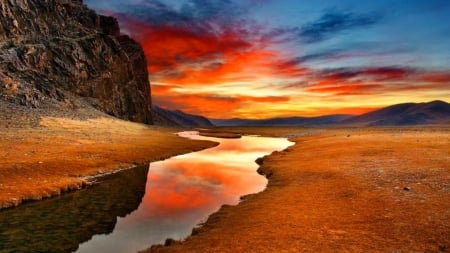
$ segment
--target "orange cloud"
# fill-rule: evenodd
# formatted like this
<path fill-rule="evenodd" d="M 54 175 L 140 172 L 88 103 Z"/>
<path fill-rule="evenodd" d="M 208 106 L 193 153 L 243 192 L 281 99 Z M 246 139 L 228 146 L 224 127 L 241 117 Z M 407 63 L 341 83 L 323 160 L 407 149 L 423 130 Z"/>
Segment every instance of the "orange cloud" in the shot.
<path fill-rule="evenodd" d="M 180 109 L 188 113 L 204 115 L 209 117 L 216 118 L 223 117 L 224 113 L 231 112 L 248 103 L 280 103 L 289 101 L 291 97 L 278 97 L 274 96 L 262 97 L 240 96 L 224 97 L 203 94 L 195 95 L 189 95 L 175 94 L 171 94 L 163 95 L 155 97 L 155 103 L 169 109 Z"/>
<path fill-rule="evenodd" d="M 171 91 L 173 87 L 169 86 L 163 85 L 152 84 L 151 87 L 153 96 L 154 95 L 163 94 L 167 94 L 166 93 Z"/>
<path fill-rule="evenodd" d="M 324 114 L 344 114 L 359 115 L 372 111 L 376 110 L 381 108 L 378 106 L 371 107 L 361 106 L 357 106 L 353 107 L 347 107 L 335 108 L 325 107 L 321 107 L 313 108 L 317 111 L 321 111 L 326 113 Z"/>
<path fill-rule="evenodd" d="M 251 27 L 251 24 L 233 25 L 216 23 L 199 27 L 194 23 L 147 23 L 125 16 L 120 16 L 121 23 L 141 44 L 146 54 L 152 85 L 153 100 L 155 104 L 170 109 L 177 109 L 214 118 L 296 116 L 314 116 L 335 113 L 362 113 L 380 106 L 380 102 L 373 98 L 381 94 L 396 94 L 403 98 L 409 98 L 417 102 L 423 99 L 428 100 L 443 90 L 444 97 L 433 97 L 433 99 L 444 99 L 449 96 L 448 89 L 450 73 L 442 71 L 429 71 L 413 69 L 405 67 L 369 67 L 316 70 L 309 67 L 299 58 L 286 59 L 285 49 L 278 49 L 273 45 L 274 41 L 261 33 L 258 27 Z M 325 103 L 332 103 L 334 108 L 322 108 L 312 111 L 312 106 L 317 104 L 319 99 Z M 360 102 L 362 108 L 354 106 L 357 96 L 365 96 Z M 386 104 L 393 101 L 386 99 Z"/>
<path fill-rule="evenodd" d="M 143 47 L 147 59 L 149 72 L 152 80 L 169 84 L 180 85 L 200 84 L 211 85 L 231 81 L 254 80 L 266 76 L 294 77 L 307 72 L 306 68 L 300 67 L 295 64 L 288 64 L 281 60 L 280 52 L 272 49 L 268 49 L 269 43 L 259 36 L 257 30 L 250 36 L 238 27 L 221 27 L 215 31 L 196 31 L 190 27 L 162 25 L 150 25 L 126 16 L 121 16 L 121 20 Z"/>

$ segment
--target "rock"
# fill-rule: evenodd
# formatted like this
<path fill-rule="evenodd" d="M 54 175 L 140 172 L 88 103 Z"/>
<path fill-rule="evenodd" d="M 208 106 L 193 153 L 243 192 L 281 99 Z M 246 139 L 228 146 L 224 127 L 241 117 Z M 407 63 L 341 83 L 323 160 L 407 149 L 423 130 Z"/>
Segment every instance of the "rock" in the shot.
<path fill-rule="evenodd" d="M 412 188 L 407 186 L 403 188 L 403 190 L 408 191 L 412 190 L 410 189 Z"/>
<path fill-rule="evenodd" d="M 176 244 L 176 240 L 172 239 L 173 238 L 169 238 L 165 240 L 164 246 L 169 246 L 174 244 L 175 242 Z"/>
<path fill-rule="evenodd" d="M 17 0 L 13 1 L 3 1 L 0 5 L 0 100 L 30 108 L 41 108 L 47 103 L 55 103 L 72 108 L 71 94 L 81 97 L 94 107 L 108 114 L 122 119 L 145 123 L 152 123 L 151 108 L 151 95 L 146 60 L 140 45 L 127 36 L 121 35 L 118 23 L 115 18 L 99 15 L 89 9 L 79 0 Z"/>
<path fill-rule="evenodd" d="M 261 166 L 263 164 L 264 160 L 264 158 L 262 157 L 258 158 L 255 160 L 255 163 Z"/>

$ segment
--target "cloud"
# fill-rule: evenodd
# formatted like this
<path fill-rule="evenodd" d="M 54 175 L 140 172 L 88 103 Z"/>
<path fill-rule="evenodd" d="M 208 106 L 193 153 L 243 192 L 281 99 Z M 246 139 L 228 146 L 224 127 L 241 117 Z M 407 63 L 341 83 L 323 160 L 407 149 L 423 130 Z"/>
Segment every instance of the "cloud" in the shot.
<path fill-rule="evenodd" d="M 410 75 L 416 71 L 410 68 L 404 67 L 387 66 L 385 67 L 380 67 L 358 68 L 348 68 L 332 69 L 320 71 L 315 72 L 316 77 L 323 80 L 328 80 L 338 82 L 353 80 L 368 81 L 389 81 L 404 80 Z"/>
<path fill-rule="evenodd" d="M 165 68 L 172 68 L 185 63 L 191 64 L 194 63 L 209 62 L 215 59 L 220 60 L 221 56 L 228 54 L 235 51 L 244 51 L 252 46 L 250 43 L 242 38 L 240 33 L 232 30 L 225 30 L 221 33 L 217 34 L 206 33 L 198 33 L 184 27 L 164 25 L 158 26 L 142 22 L 131 17 L 121 16 L 120 20 L 135 36 L 137 40 L 141 43 L 149 61 L 150 71 L 155 72 Z"/>
<path fill-rule="evenodd" d="M 142 45 L 147 59 L 154 103 L 164 107 L 217 118 L 234 117 L 260 117 L 280 115 L 315 115 L 333 112 L 324 106 L 319 109 L 311 108 L 319 100 L 336 108 L 348 106 L 347 111 L 355 111 L 359 105 L 354 98 L 364 98 L 363 107 L 385 104 L 395 94 L 406 99 L 409 94 L 416 100 L 448 96 L 449 72 L 411 68 L 411 54 L 417 49 L 406 43 L 390 43 L 363 37 L 353 41 L 308 45 L 304 44 L 321 42 L 339 35 L 344 32 L 370 27 L 382 21 L 383 16 L 373 12 L 361 13 L 331 9 L 318 14 L 317 19 L 303 25 L 296 24 L 270 29 L 270 22 L 258 24 L 251 17 L 251 4 L 273 0 L 245 0 L 241 1 L 221 0 L 202 1 L 198 0 L 169 1 L 155 0 L 107 1 L 103 0 L 85 0 L 119 19 L 122 30 L 129 34 Z M 390 65 L 394 59 L 396 65 Z"/>
<path fill-rule="evenodd" d="M 115 13 L 121 24 L 142 46 L 147 57 L 148 67 L 152 81 L 176 84 L 193 85 L 203 84 L 212 85 L 225 82 L 257 80 L 263 76 L 284 77 L 293 77 L 302 74 L 306 69 L 300 66 L 290 65 L 283 60 L 280 52 L 269 48 L 270 43 L 263 38 L 262 28 L 250 20 L 245 19 L 234 3 L 225 0 L 221 1 L 212 1 L 202 5 L 202 1 L 196 1 L 192 0 L 177 10 L 157 1 L 145 1 L 135 6 L 131 4 L 125 12 L 134 14 Z M 157 19 L 152 13 L 156 13 Z"/>
<path fill-rule="evenodd" d="M 441 83 L 449 85 L 450 88 L 450 73 L 448 72 L 430 72 L 423 75 L 422 74 L 421 80 L 426 82 L 437 83 Z"/>
<path fill-rule="evenodd" d="M 211 0 L 207 1 L 201 0 L 189 0 L 181 9 L 184 14 L 198 20 L 219 20 L 222 22 L 232 21 L 233 19 L 230 18 L 230 16 L 236 17 L 240 17 L 244 12 L 245 14 L 245 9 L 239 7 L 230 0 Z"/>
<path fill-rule="evenodd" d="M 267 96 L 263 97 L 243 96 L 239 95 L 233 96 L 217 96 L 212 94 L 185 95 L 172 92 L 173 93 L 157 96 L 154 100 L 155 104 L 170 109 L 179 109 L 189 113 L 198 114 L 214 118 L 223 117 L 224 112 L 230 112 L 238 109 L 244 105 L 250 103 L 258 103 L 275 104 L 289 101 L 291 97 L 285 96 Z"/>
<path fill-rule="evenodd" d="M 356 83 L 351 83 L 340 85 L 329 86 L 321 87 L 310 87 L 306 89 L 306 91 L 320 93 L 333 93 L 336 95 L 372 95 L 374 92 L 379 90 L 385 88 L 385 86 L 381 84 L 367 84 L 359 82 L 354 82 Z"/>
<path fill-rule="evenodd" d="M 191 31 L 199 33 L 211 33 L 220 32 L 221 27 L 226 23 L 229 27 L 242 19 L 245 19 L 244 15 L 247 11 L 246 6 L 238 5 L 229 0 L 214 0 L 208 1 L 192 0 L 188 0 L 183 3 L 180 8 L 176 8 L 161 1 L 157 0 L 141 0 L 137 1 L 124 3 L 116 1 L 112 1 L 112 3 L 105 3 L 97 7 L 103 6 L 103 11 L 114 13 L 115 16 L 126 16 L 131 17 L 149 25 L 158 26 L 163 26 L 182 27 Z M 91 3 L 95 5 L 99 5 L 99 3 Z"/>
<path fill-rule="evenodd" d="M 298 27 L 277 27 L 265 32 L 264 37 L 265 40 L 280 44 L 287 42 L 293 41 L 297 41 L 299 36 L 298 34 L 302 30 Z"/>
<path fill-rule="evenodd" d="M 294 58 L 298 63 L 305 63 L 321 61 L 339 60 L 353 58 L 372 58 L 390 56 L 399 56 L 407 54 L 410 54 L 415 51 L 412 48 L 401 45 L 393 45 L 389 43 L 383 42 L 354 42 L 352 43 L 345 43 L 345 45 L 334 46 L 332 47 L 319 49 Z"/>
<path fill-rule="evenodd" d="M 275 43 L 283 43 L 291 41 L 300 41 L 306 43 L 314 43 L 326 40 L 346 30 L 356 29 L 371 26 L 380 22 L 383 16 L 378 13 L 356 14 L 357 13 L 339 11 L 335 9 L 328 9 L 318 19 L 300 26 L 277 27 L 265 33 L 265 38 Z"/>
<path fill-rule="evenodd" d="M 305 42 L 310 43 L 321 41 L 327 39 L 332 36 L 342 31 L 352 29 L 365 27 L 373 25 L 379 22 L 382 17 L 378 14 L 374 13 L 366 14 L 357 14 L 350 12 L 340 12 L 335 9 L 330 9 L 325 12 L 319 19 L 312 22 L 306 24 L 302 26 L 299 35 Z"/>
<path fill-rule="evenodd" d="M 374 96 L 382 94 L 402 92 L 408 92 L 431 91 L 438 92 L 447 90 L 450 83 L 450 76 L 449 72 L 441 71 L 430 71 L 405 67 L 394 67 L 353 68 L 346 68 L 325 70 L 313 71 L 308 75 L 308 81 L 291 84 L 285 88 L 294 89 L 301 89 L 305 91 L 320 94 L 326 94 L 334 96 L 358 96 L 365 95 Z"/>
<path fill-rule="evenodd" d="M 164 94 L 171 91 L 174 87 L 173 86 L 161 85 L 153 83 L 152 82 L 151 88 L 152 94 L 155 95 L 160 94 Z"/>

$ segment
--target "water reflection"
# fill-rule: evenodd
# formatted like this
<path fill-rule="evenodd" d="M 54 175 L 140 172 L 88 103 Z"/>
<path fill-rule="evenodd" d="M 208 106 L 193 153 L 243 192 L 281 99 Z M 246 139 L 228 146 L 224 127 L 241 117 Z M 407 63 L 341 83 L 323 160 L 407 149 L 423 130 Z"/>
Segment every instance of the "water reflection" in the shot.
<path fill-rule="evenodd" d="M 189 235 L 193 227 L 200 222 L 205 220 L 209 214 L 214 213 L 222 204 L 237 204 L 240 196 L 261 191 L 267 183 L 266 179 L 256 173 L 257 165 L 254 161 L 258 158 L 277 150 L 283 150 L 292 143 L 283 138 L 243 137 L 239 139 L 219 139 L 199 136 L 194 132 L 183 132 L 182 136 L 195 139 L 203 139 L 221 142 L 219 146 L 198 152 L 177 156 L 161 162 L 152 163 L 147 177 L 146 193 L 141 204 L 138 209 L 123 219 L 119 219 L 113 233 L 107 236 L 103 235 L 94 236 L 92 240 L 81 245 L 78 252 L 132 252 L 147 248 L 153 244 L 163 243 L 166 238 L 182 239 Z"/>
<path fill-rule="evenodd" d="M 134 252 L 147 248 L 153 244 L 163 243 L 166 238 L 182 239 L 189 235 L 193 227 L 224 204 L 237 204 L 241 195 L 258 192 L 264 189 L 267 180 L 256 173 L 257 166 L 255 159 L 277 150 L 281 150 L 292 144 L 287 139 L 255 137 L 244 137 L 240 139 L 219 139 L 199 136 L 193 132 L 185 132 L 181 135 L 191 138 L 211 140 L 220 142 L 219 146 L 198 152 L 178 156 L 159 162 L 151 163 L 147 176 L 141 168 L 133 178 L 128 178 L 115 182 L 108 180 L 92 189 L 62 197 L 68 200 L 58 203 L 58 199 L 37 203 L 0 213 L 0 247 L 5 241 L 2 235 L 6 235 L 6 242 L 16 242 L 9 245 L 18 249 L 26 243 L 31 234 L 40 233 L 39 238 L 31 238 L 36 242 L 36 248 L 27 248 L 34 251 L 51 252 L 72 252 L 80 242 L 77 252 Z M 16 237 L 17 230 L 21 231 L 22 237 Z M 37 247 L 44 240 L 46 247 Z M 7 221 L 14 214 L 14 221 Z M 135 210 L 124 217 L 123 214 Z M 40 206 L 36 212 L 34 206 Z M 81 198 L 85 194 L 90 197 Z M 93 234 L 97 234 L 87 241 Z M 109 202 L 108 206 L 102 203 Z"/>
<path fill-rule="evenodd" d="M 45 200 L 26 204 L 13 209 L 4 210 L 0 212 L 0 252 L 72 252 L 76 250 L 80 242 L 87 241 L 95 234 L 104 234 L 112 232 L 117 221 L 117 217 L 123 217 L 138 207 L 145 192 L 146 178 L 149 166 L 144 166 L 122 172 L 103 178 L 102 182 L 84 190 Z"/>

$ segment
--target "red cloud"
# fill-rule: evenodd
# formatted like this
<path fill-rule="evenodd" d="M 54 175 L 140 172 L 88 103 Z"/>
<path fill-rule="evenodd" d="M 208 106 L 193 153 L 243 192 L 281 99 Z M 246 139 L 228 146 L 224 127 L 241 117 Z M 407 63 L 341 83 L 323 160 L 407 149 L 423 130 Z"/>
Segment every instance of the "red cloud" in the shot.
<path fill-rule="evenodd" d="M 332 70 L 314 70 L 304 66 L 301 59 L 286 60 L 282 51 L 272 48 L 273 39 L 263 35 L 258 27 L 247 24 L 236 25 L 222 24 L 206 24 L 212 29 L 204 29 L 205 26 L 198 27 L 191 23 L 166 25 L 145 23 L 126 16 L 119 16 L 122 26 L 140 42 L 147 58 L 148 67 L 153 84 L 152 89 L 154 103 L 170 109 L 180 109 L 190 113 L 219 118 L 241 116 L 237 114 L 229 114 L 245 107 L 245 111 L 250 111 L 249 103 L 282 103 L 290 100 L 289 96 L 275 97 L 237 96 L 230 97 L 216 96 L 212 94 L 187 95 L 177 93 L 175 87 L 187 86 L 210 85 L 237 82 L 249 84 L 271 79 L 277 79 L 281 85 L 298 80 L 299 85 L 283 86 L 287 89 L 296 89 L 333 96 L 345 99 L 344 96 L 373 95 L 383 92 L 418 92 L 422 90 L 446 90 L 450 80 L 450 74 L 445 72 L 428 72 L 408 68 L 394 67 L 347 68 Z M 370 109 L 360 109 L 350 108 L 341 112 L 364 112 Z M 332 112 L 323 108 L 316 113 Z M 291 115 L 299 115 L 295 112 L 285 111 Z M 267 112 L 272 116 L 281 112 Z M 293 92 L 292 98 L 299 99 Z M 273 89 L 281 89 L 273 85 Z"/>
<path fill-rule="evenodd" d="M 185 85 L 194 84 L 212 84 L 230 81 L 254 80 L 263 76 L 275 76 L 292 77 L 305 73 L 306 69 L 293 64 L 285 64 L 279 59 L 280 52 L 268 49 L 268 41 L 264 41 L 259 34 L 259 27 L 251 27 L 252 33 L 240 27 L 231 27 L 223 26 L 214 31 L 197 31 L 189 27 L 179 26 L 160 26 L 148 24 L 122 15 L 120 19 L 125 26 L 141 44 L 146 55 L 150 74 L 153 80 L 160 82 Z"/>
<path fill-rule="evenodd" d="M 409 69 L 397 68 L 384 67 L 382 68 L 370 68 L 361 72 L 362 75 L 365 75 L 373 78 L 377 81 L 401 80 L 403 80 L 410 74 L 410 70 Z"/>
<path fill-rule="evenodd" d="M 379 90 L 384 88 L 386 86 L 379 84 L 374 84 L 354 83 L 347 83 L 349 84 L 330 86 L 310 87 L 305 90 L 312 92 L 325 93 L 334 93 L 337 95 L 344 95 L 365 94 L 373 94 L 374 91 Z"/>
<path fill-rule="evenodd" d="M 426 82 L 439 83 L 448 83 L 446 84 L 450 85 L 450 73 L 438 72 L 433 72 L 425 74 L 421 78 L 421 80 Z"/>
<path fill-rule="evenodd" d="M 232 36 L 231 34 L 225 34 L 220 38 L 210 35 L 201 35 L 176 27 L 158 27 L 147 26 L 138 29 L 144 32 L 144 36 L 141 41 L 144 50 L 149 61 L 149 68 L 150 72 L 156 72 L 168 67 L 175 67 L 184 62 L 192 62 L 214 59 L 220 54 L 225 54 L 230 51 L 239 50 L 250 47 L 248 43 Z"/>
<path fill-rule="evenodd" d="M 412 75 L 413 71 L 409 69 L 389 67 L 382 67 L 378 68 L 367 68 L 359 69 L 361 68 L 349 69 L 340 69 L 332 71 L 322 72 L 317 72 L 314 77 L 320 80 L 316 83 L 319 85 L 327 85 L 334 84 L 342 82 L 354 80 L 365 81 L 390 81 L 405 80 Z"/>

